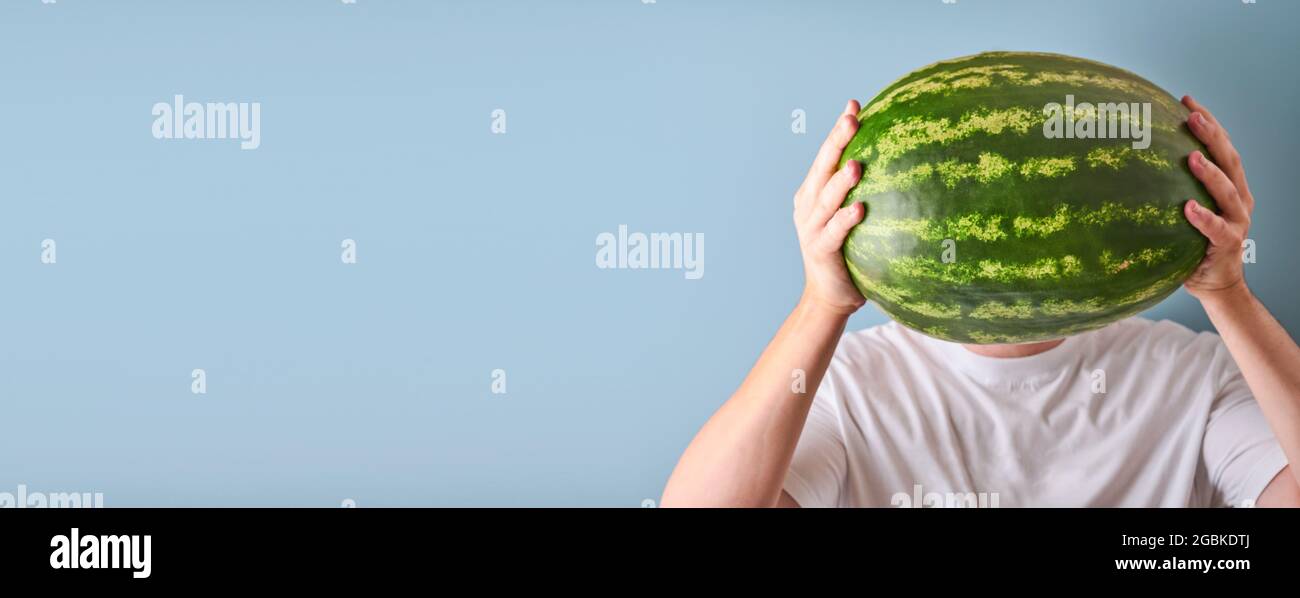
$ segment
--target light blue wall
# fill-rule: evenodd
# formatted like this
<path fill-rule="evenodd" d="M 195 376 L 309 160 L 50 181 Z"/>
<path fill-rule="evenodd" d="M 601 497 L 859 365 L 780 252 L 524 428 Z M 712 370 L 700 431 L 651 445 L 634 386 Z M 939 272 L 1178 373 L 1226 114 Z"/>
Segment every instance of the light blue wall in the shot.
<path fill-rule="evenodd" d="M 1229 127 L 1247 163 L 1258 204 L 1249 281 L 1290 331 L 1297 332 L 1297 115 L 1300 3 L 1288 1 L 960 1 L 810 2 L 665 0 L 424 2 L 389 0 L 210 1 L 5 0 L 0 6 L 0 281 L 0 490 L 103 492 L 109 506 L 140 505 L 361 505 L 637 505 L 658 494 L 682 447 L 739 382 L 798 295 L 801 279 L 789 200 L 821 138 L 847 97 L 868 98 L 893 78 L 935 60 L 992 49 L 1044 50 L 1084 56 L 1131 69 L 1177 93 L 1194 92 Z M 157 141 L 150 136 L 151 106 L 180 92 L 193 101 L 261 101 L 262 146 L 246 152 L 230 141 Z M 595 237 L 624 223 L 632 230 L 705 233 L 705 277 L 692 282 L 677 271 L 597 270 Z M 1181 292 L 1151 312 L 1202 330 L 1209 325 L 1195 302 Z M 344 237 L 358 241 L 359 262 L 348 267 L 338 259 Z M 790 112 L 807 110 L 809 134 L 791 134 Z M 193 368 L 207 370 L 208 394 L 190 394 Z M 507 135 L 490 134 L 490 112 L 507 110 Z M 40 264 L 40 243 L 57 241 L 57 265 Z M 507 372 L 507 395 L 490 394 L 491 371 Z M 869 307 L 851 321 L 858 328 L 884 321 Z"/>

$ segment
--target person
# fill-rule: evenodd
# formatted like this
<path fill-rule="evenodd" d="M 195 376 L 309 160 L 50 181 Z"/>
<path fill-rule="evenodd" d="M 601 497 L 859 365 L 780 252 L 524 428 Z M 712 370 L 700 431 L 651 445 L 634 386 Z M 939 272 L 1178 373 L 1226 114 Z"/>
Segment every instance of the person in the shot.
<path fill-rule="evenodd" d="M 844 335 L 847 319 L 867 302 L 848 277 L 840 249 L 850 229 L 864 218 L 864 205 L 839 206 L 862 175 L 856 160 L 835 167 L 858 127 L 859 103 L 850 100 L 794 197 L 794 218 L 807 280 L 800 300 L 736 392 L 709 419 L 683 453 L 664 490 L 660 506 L 811 507 L 844 506 L 1300 506 L 1300 473 L 1287 464 L 1300 461 L 1300 348 L 1246 286 L 1241 255 L 1254 205 L 1240 158 L 1223 126 L 1197 101 L 1184 96 L 1189 128 L 1209 151 L 1188 156 L 1189 168 L 1217 202 L 1221 215 L 1187 200 L 1183 214 L 1209 241 L 1206 257 L 1183 286 L 1202 306 L 1220 335 L 1196 333 L 1171 322 L 1129 318 L 1092 332 L 1044 342 L 1009 345 L 961 345 L 933 339 L 893 322 Z"/>

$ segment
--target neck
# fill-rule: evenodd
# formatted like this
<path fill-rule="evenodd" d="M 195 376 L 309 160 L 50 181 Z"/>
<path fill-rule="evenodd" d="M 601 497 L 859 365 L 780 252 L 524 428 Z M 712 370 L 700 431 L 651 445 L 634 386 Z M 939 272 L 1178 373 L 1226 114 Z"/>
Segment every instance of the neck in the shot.
<path fill-rule="evenodd" d="M 1013 344 L 976 345 L 966 344 L 962 345 L 965 349 L 981 356 L 1000 358 L 1026 357 L 1045 352 L 1061 344 L 1064 339 L 1055 339 L 1053 340 L 1033 343 Z"/>

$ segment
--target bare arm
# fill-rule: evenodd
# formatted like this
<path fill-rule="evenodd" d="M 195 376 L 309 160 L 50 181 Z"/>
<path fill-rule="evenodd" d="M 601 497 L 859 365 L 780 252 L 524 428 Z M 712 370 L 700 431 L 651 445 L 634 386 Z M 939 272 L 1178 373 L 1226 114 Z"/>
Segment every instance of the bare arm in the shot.
<path fill-rule="evenodd" d="M 794 217 L 804 261 L 806 285 L 800 301 L 733 396 L 709 419 L 684 452 L 669 480 L 662 498 L 662 506 L 798 506 L 781 488 L 812 401 L 848 319 L 865 301 L 849 279 L 840 250 L 848 231 L 865 215 L 860 204 L 839 208 L 846 195 L 861 175 L 860 165 L 852 161 L 835 170 L 843 150 L 857 129 L 858 103 L 851 100 L 823 146 L 795 198 Z M 803 393 L 794 383 L 797 371 L 803 371 Z"/>
<path fill-rule="evenodd" d="M 1291 464 L 1300 463 L 1300 349 L 1286 331 L 1249 290 L 1244 280 L 1241 253 L 1255 203 L 1248 186 L 1241 160 L 1227 133 L 1208 110 L 1187 96 L 1183 102 L 1193 111 L 1188 125 L 1210 151 L 1213 163 L 1196 151 L 1189 159 L 1190 168 L 1215 198 L 1223 214 L 1217 215 L 1189 201 L 1185 207 L 1188 220 L 1210 240 L 1210 246 L 1204 262 L 1185 284 L 1188 291 L 1200 301 L 1234 359 Z M 1300 506 L 1300 474 L 1295 467 L 1289 466 L 1275 478 L 1258 499 L 1258 506 Z"/>

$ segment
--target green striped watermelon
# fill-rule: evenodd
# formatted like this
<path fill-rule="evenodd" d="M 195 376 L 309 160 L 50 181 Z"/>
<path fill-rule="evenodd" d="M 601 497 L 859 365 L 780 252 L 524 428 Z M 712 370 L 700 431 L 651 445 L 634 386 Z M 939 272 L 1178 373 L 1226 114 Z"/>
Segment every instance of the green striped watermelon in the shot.
<path fill-rule="evenodd" d="M 880 92 L 858 115 L 861 126 L 841 159 L 861 161 L 864 175 L 844 203 L 864 202 L 866 218 L 850 232 L 843 249 L 849 272 L 859 290 L 899 323 L 940 339 L 973 344 L 1016 343 L 1053 339 L 1094 329 L 1152 306 L 1176 290 L 1204 257 L 1207 241 L 1184 218 L 1181 205 L 1189 198 L 1215 210 L 1214 202 L 1186 166 L 1187 154 L 1202 147 L 1184 125 L 1189 112 L 1173 96 L 1132 73 L 1096 62 L 1056 54 L 992 52 L 937 63 L 909 74 Z M 1141 111 L 1130 114 L 1129 138 L 1049 138 L 1044 122 L 1064 113 L 1068 95 L 1074 97 L 1076 122 L 1097 116 L 1082 104 L 1150 103 L 1150 122 L 1143 124 Z M 1149 147 L 1131 139 L 1142 126 L 1149 132 Z M 1044 108 L 1053 103 L 1063 106 L 1055 114 Z"/>

